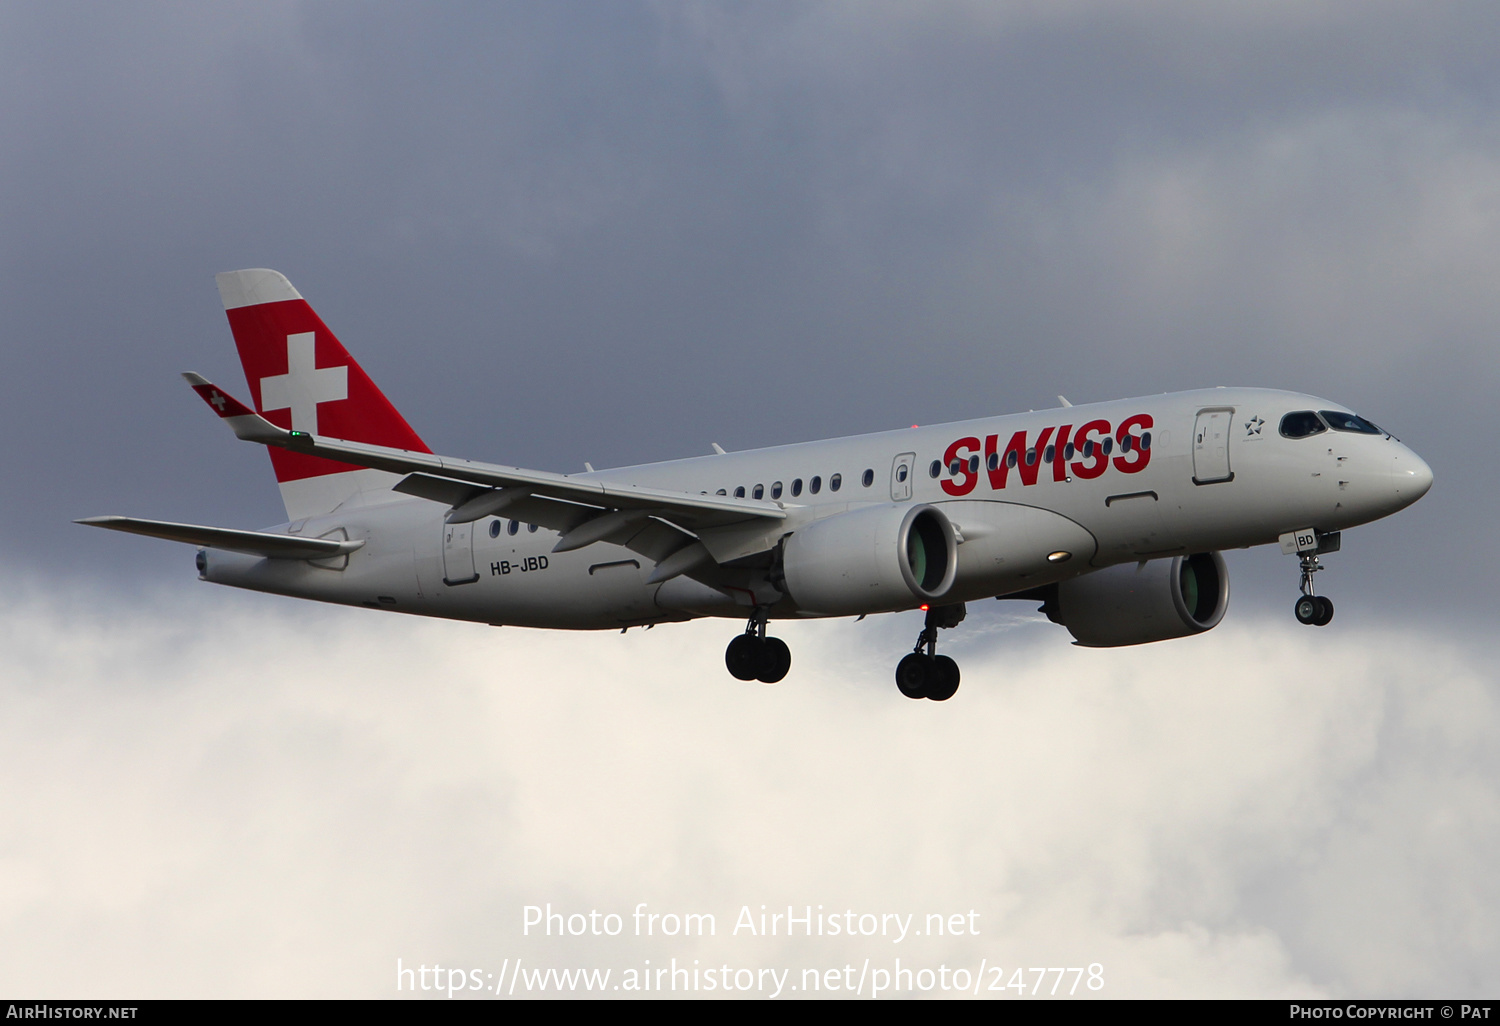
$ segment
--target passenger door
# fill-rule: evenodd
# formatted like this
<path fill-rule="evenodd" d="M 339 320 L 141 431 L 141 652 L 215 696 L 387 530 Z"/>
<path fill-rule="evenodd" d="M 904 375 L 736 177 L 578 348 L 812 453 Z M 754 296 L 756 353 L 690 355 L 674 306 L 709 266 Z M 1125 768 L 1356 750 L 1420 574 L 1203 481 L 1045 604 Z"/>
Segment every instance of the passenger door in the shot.
<path fill-rule="evenodd" d="M 1233 414 L 1233 409 L 1220 408 L 1202 410 L 1198 414 L 1194 432 L 1193 453 L 1194 483 L 1199 485 L 1232 480 L 1229 449 L 1230 424 Z"/>

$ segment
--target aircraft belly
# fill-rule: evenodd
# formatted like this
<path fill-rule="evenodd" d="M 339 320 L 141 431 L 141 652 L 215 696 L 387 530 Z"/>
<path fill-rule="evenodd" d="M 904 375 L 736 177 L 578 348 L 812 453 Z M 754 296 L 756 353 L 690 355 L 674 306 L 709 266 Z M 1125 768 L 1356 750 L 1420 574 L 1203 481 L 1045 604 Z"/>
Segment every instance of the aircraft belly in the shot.
<path fill-rule="evenodd" d="M 618 546 L 598 543 L 565 553 L 552 553 L 558 535 L 547 531 L 489 534 L 487 522 L 481 522 L 475 532 L 473 559 L 478 579 L 462 584 L 442 584 L 432 606 L 433 615 L 497 624 L 567 629 L 609 629 L 663 618 L 653 599 L 656 587 L 644 581 L 651 568 L 640 555 Z"/>

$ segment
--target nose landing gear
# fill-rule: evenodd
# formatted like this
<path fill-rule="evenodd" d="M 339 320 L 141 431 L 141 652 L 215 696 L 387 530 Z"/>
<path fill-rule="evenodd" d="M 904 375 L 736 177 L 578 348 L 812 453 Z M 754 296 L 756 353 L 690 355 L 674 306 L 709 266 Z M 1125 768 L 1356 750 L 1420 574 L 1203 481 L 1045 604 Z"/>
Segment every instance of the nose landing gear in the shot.
<path fill-rule="evenodd" d="M 935 654 L 939 628 L 952 628 L 962 621 L 966 614 L 965 605 L 961 604 L 933 607 L 927 610 L 925 622 L 913 652 L 905 656 L 897 665 L 895 676 L 898 689 L 908 698 L 945 701 L 955 695 L 960 683 L 960 671 L 955 661 L 949 657 Z"/>
<path fill-rule="evenodd" d="M 1297 554 L 1300 558 L 1301 581 L 1300 586 L 1301 596 L 1294 605 L 1294 615 L 1299 622 L 1305 625 L 1326 626 L 1331 622 L 1334 612 L 1333 604 L 1328 598 L 1316 595 L 1313 580 L 1315 574 L 1323 569 L 1318 554 L 1336 552 L 1341 548 L 1341 534 L 1337 532 L 1320 533 L 1311 527 L 1280 535 L 1279 540 L 1284 554 Z"/>
<path fill-rule="evenodd" d="M 791 653 L 785 642 L 778 638 L 765 636 L 767 617 L 764 611 L 757 606 L 750 618 L 745 633 L 733 639 L 727 647 L 725 656 L 726 666 L 731 675 L 742 681 L 758 680 L 764 683 L 776 683 L 785 678 L 791 666 Z"/>
<path fill-rule="evenodd" d="M 1334 614 L 1333 603 L 1328 598 L 1315 595 L 1312 575 L 1324 568 L 1320 563 L 1316 552 L 1304 552 L 1301 557 L 1301 596 L 1294 605 L 1294 615 L 1299 622 L 1305 625 L 1326 626 L 1331 622 Z"/>

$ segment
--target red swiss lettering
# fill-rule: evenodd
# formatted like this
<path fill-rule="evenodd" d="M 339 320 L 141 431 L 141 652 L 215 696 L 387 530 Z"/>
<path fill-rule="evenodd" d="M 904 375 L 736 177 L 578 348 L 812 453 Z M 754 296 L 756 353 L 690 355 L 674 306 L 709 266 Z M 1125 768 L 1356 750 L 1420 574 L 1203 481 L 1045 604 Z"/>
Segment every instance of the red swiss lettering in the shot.
<path fill-rule="evenodd" d="M 1151 449 L 1141 447 L 1141 434 L 1132 432 L 1132 428 L 1138 427 L 1145 431 L 1153 427 L 1153 417 L 1148 414 L 1138 414 L 1127 419 L 1120 424 L 1115 437 L 1122 450 L 1122 454 L 1113 459 L 1114 466 L 1123 473 L 1135 473 L 1145 469 L 1150 460 Z M 1131 438 L 1130 447 L 1126 448 L 1126 438 Z"/>
<path fill-rule="evenodd" d="M 1046 445 L 1054 429 L 1049 427 L 1042 430 L 1034 446 L 1024 447 L 1024 435 L 1022 435 L 1023 449 L 1018 455 L 1018 472 L 1023 484 L 1028 486 L 1036 483 Z"/>
<path fill-rule="evenodd" d="M 1023 486 L 1033 485 L 1037 481 L 1045 448 L 1055 429 L 1049 427 L 1042 429 L 1034 446 L 1028 446 L 1026 432 L 1020 431 L 1014 433 L 1003 453 L 998 451 L 998 436 L 993 435 L 986 437 L 985 448 L 989 480 L 992 490 L 999 490 L 1006 487 L 1011 466 L 1016 468 Z"/>
<path fill-rule="evenodd" d="M 1000 490 L 1006 487 L 1009 473 L 1008 454 L 1018 446 L 1024 447 L 1024 432 L 1016 432 L 1003 454 L 998 452 L 998 435 L 988 435 L 985 441 L 985 456 L 988 476 L 991 490 Z"/>
<path fill-rule="evenodd" d="M 1108 468 L 1109 462 L 1099 442 L 1090 439 L 1089 435 L 1098 434 L 1108 438 L 1110 431 L 1110 424 L 1103 420 L 1096 420 L 1088 423 L 1079 428 L 1074 440 L 1075 448 L 1084 458 L 1071 464 L 1072 473 L 1082 479 L 1098 478 Z"/>
<path fill-rule="evenodd" d="M 1053 463 L 1053 473 L 1054 481 L 1061 482 L 1066 480 L 1068 454 L 1065 451 L 1071 437 L 1072 425 L 1068 424 L 1058 429 L 1055 436 L 1055 449 Z"/>
<path fill-rule="evenodd" d="M 970 471 L 968 456 L 959 454 L 972 451 L 977 452 L 981 446 L 978 437 L 966 437 L 954 441 L 945 452 L 943 459 L 945 467 L 951 468 L 956 460 L 961 464 L 958 473 L 954 478 L 944 478 L 941 482 L 942 489 L 949 495 L 962 496 L 972 491 L 978 479 L 978 475 Z"/>

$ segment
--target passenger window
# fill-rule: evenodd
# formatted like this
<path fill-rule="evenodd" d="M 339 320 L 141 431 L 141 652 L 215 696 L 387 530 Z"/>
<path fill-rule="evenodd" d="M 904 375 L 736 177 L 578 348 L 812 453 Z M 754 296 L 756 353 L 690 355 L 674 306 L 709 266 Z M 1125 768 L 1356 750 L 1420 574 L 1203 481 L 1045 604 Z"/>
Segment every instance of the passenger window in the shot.
<path fill-rule="evenodd" d="M 1377 435 L 1386 433 L 1363 418 L 1353 414 L 1319 410 L 1322 417 L 1334 430 Z"/>
<path fill-rule="evenodd" d="M 979 456 L 976 454 L 970 457 L 968 461 L 968 469 L 971 474 L 977 474 L 979 467 Z"/>
<path fill-rule="evenodd" d="M 1043 459 L 1045 463 L 1050 464 L 1053 462 L 1055 455 L 1055 445 L 1048 445 L 1044 452 Z"/>
<path fill-rule="evenodd" d="M 1064 459 L 1070 461 L 1076 456 L 1076 449 L 1073 443 L 1071 441 L 1066 443 L 1064 450 Z"/>
<path fill-rule="evenodd" d="M 821 476 L 814 476 L 809 483 L 809 490 L 811 494 L 819 494 L 821 487 Z"/>
<path fill-rule="evenodd" d="M 1307 437 L 1326 431 L 1326 426 L 1313 411 L 1296 411 L 1283 416 L 1280 426 L 1280 433 L 1286 438 L 1300 438 Z"/>
<path fill-rule="evenodd" d="M 1140 449 L 1143 451 L 1148 451 L 1151 447 L 1151 434 L 1149 431 L 1142 434 L 1140 444 Z"/>
<path fill-rule="evenodd" d="M 511 520 L 508 525 L 507 530 L 508 534 L 513 536 L 518 533 L 520 526 L 519 522 Z"/>
<path fill-rule="evenodd" d="M 1017 452 L 1014 450 L 1009 450 L 1006 455 L 1006 464 L 1008 468 L 1015 468 L 1018 462 Z"/>
<path fill-rule="evenodd" d="M 1113 438 L 1106 437 L 1102 443 L 1102 452 L 1107 457 L 1112 453 L 1113 447 Z"/>
<path fill-rule="evenodd" d="M 867 469 L 862 476 L 862 485 L 868 488 L 873 484 L 874 478 L 874 474 L 873 469 Z"/>
<path fill-rule="evenodd" d="M 933 460 L 930 466 L 929 471 L 931 478 L 937 478 L 941 474 L 942 468 L 941 460 Z"/>
<path fill-rule="evenodd" d="M 990 471 L 994 471 L 998 469 L 1000 460 L 999 454 L 993 452 L 989 454 L 987 461 L 987 469 Z"/>
<path fill-rule="evenodd" d="M 783 484 L 779 480 L 773 483 L 771 490 L 771 495 L 772 499 L 779 499 L 783 492 Z"/>
<path fill-rule="evenodd" d="M 957 476 L 960 472 L 962 468 L 962 461 L 955 458 L 950 464 L 948 468 L 950 475 Z"/>
<path fill-rule="evenodd" d="M 1093 457 L 1095 448 L 1095 442 L 1091 439 L 1087 439 L 1085 443 L 1083 450 L 1084 459 L 1090 459 Z"/>
<path fill-rule="evenodd" d="M 842 480 L 841 475 L 837 473 L 831 476 L 829 483 L 831 491 L 836 492 L 840 489 Z"/>
<path fill-rule="evenodd" d="M 529 533 L 535 533 L 538 529 L 538 525 L 534 523 L 527 524 L 527 529 Z"/>
<path fill-rule="evenodd" d="M 721 496 L 726 496 L 726 490 L 722 488 L 716 491 L 716 495 Z"/>
<path fill-rule="evenodd" d="M 1037 461 L 1037 453 L 1034 447 L 1026 451 L 1026 465 L 1031 466 L 1035 465 Z"/>
<path fill-rule="evenodd" d="M 744 486 L 737 486 L 734 491 L 734 497 L 739 498 L 745 497 L 746 491 Z"/>
<path fill-rule="evenodd" d="M 1132 441 L 1134 436 L 1127 434 L 1121 439 L 1120 445 L 1122 453 L 1127 453 L 1131 451 L 1132 445 Z"/>
<path fill-rule="evenodd" d="M 492 538 L 496 538 L 500 535 L 502 528 L 502 522 L 498 519 L 491 522 L 489 529 L 489 533 Z"/>
<path fill-rule="evenodd" d="M 753 487 L 751 495 L 754 499 L 759 500 L 764 497 L 764 485 L 758 484 Z"/>
<path fill-rule="evenodd" d="M 802 479 L 794 479 L 794 480 L 791 486 L 791 496 L 794 497 L 800 496 L 803 485 Z"/>

